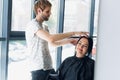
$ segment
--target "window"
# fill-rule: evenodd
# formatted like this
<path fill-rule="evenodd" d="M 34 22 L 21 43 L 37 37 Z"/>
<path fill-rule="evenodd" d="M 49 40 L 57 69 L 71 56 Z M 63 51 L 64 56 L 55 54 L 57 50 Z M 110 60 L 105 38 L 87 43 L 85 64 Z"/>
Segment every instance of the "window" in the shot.
<path fill-rule="evenodd" d="M 0 38 L 2 35 L 2 0 L 0 0 Z"/>
<path fill-rule="evenodd" d="M 8 80 L 30 80 L 30 74 L 29 69 L 27 65 L 27 58 L 26 47 L 25 34 L 22 33 L 24 33 L 26 24 L 31 20 L 32 16 L 32 0 L 12 0 L 12 4 L 11 2 L 9 3 L 12 9 L 12 11 L 8 12 L 10 16 L 11 16 L 12 16 L 10 21 L 11 23 L 12 24 L 8 26 L 12 29 L 10 29 L 10 33 L 8 50 L 8 73 L 7 71 L 8 75 Z M 12 12 L 11 15 L 10 14 L 10 12 Z"/>
<path fill-rule="evenodd" d="M 0 66 L 1 64 L 1 46 L 2 42 L 0 40 Z M 0 69 L 1 70 L 1 66 Z M 2 71 L 0 71 L 0 72 L 1 72 Z"/>
<path fill-rule="evenodd" d="M 2 51 L 1 53 L 1 47 L 2 41 L 1 43 L 2 31 L 2 0 L 0 0 L 0 66 L 1 64 L 2 66 L 1 62 L 2 57 L 1 56 Z M 1 65 L 0 67 L 0 73 L 2 69 L 1 69 Z M 0 80 L 1 78 L 1 72 L 0 74 Z"/>
<path fill-rule="evenodd" d="M 9 48 L 8 63 L 8 80 L 30 80 L 30 74 L 28 66 L 27 58 L 28 56 L 26 52 L 26 45 L 25 40 L 12 40 L 10 41 L 9 42 Z"/>
<path fill-rule="evenodd" d="M 90 11 L 91 1 L 89 0 L 84 1 L 82 0 L 75 0 L 77 1 L 69 0 L 65 0 L 65 11 L 64 26 L 64 32 L 75 31 L 88 31 L 89 33 L 89 25 L 90 15 Z M 75 47 L 72 45 L 68 45 L 63 47 L 62 55 L 62 59 L 63 61 L 66 57 L 74 55 Z M 79 6 L 79 10 L 78 8 Z"/>
<path fill-rule="evenodd" d="M 2 76 L 2 68 L 1 64 L 2 66 L 1 60 L 2 62 L 2 55 L 1 57 L 2 53 L 1 49 L 2 47 L 1 48 L 2 44 L 2 40 L 1 42 L 2 36 L 2 0 L 0 0 L 0 79 L 3 79 L 1 78 Z"/>
<path fill-rule="evenodd" d="M 26 53 L 26 42 L 24 37 L 22 36 L 21 38 L 21 35 L 25 35 L 24 34 L 20 34 L 18 35 L 19 32 L 23 32 L 25 31 L 25 27 L 28 22 L 33 18 L 32 13 L 33 13 L 32 6 L 33 8 L 33 4 L 34 0 L 33 2 L 29 0 L 12 0 L 12 13 L 11 30 L 12 35 L 11 33 L 10 35 L 9 45 L 8 58 L 8 80 L 30 80 L 31 78 L 30 72 L 28 64 L 28 60 L 27 59 L 29 54 Z M 44 23 L 45 24 L 47 24 L 50 31 L 50 33 L 56 33 L 57 23 L 57 7 L 58 1 L 54 0 L 50 0 L 50 2 L 51 2 L 53 6 L 52 7 L 52 15 L 50 16 L 50 20 Z M 53 62 L 53 67 L 57 66 L 56 65 L 55 58 L 56 60 L 55 56 L 56 56 L 55 52 L 55 48 L 50 46 L 50 52 L 52 56 Z M 14 32 L 15 30 L 15 34 Z"/>
<path fill-rule="evenodd" d="M 31 20 L 32 10 L 31 12 L 32 8 L 31 4 L 33 4 L 31 2 L 33 1 L 29 0 L 12 0 L 12 26 L 11 30 L 14 31 L 24 31 L 25 29 L 26 24 Z"/>
<path fill-rule="evenodd" d="M 97 31 L 98 25 L 97 27 L 98 21 L 98 14 L 99 4 L 99 0 L 96 0 L 95 3 L 96 4 L 92 4 L 94 3 L 94 0 L 75 0 L 77 1 L 69 0 L 65 0 L 65 11 L 64 26 L 64 32 L 75 31 L 88 31 L 89 33 L 89 28 L 91 28 L 90 23 L 93 22 L 94 22 L 93 29 L 93 39 L 94 43 L 92 51 L 92 58 L 95 59 L 96 53 L 97 37 Z M 67 46 L 63 46 L 62 55 L 62 59 L 63 61 L 66 57 L 73 56 L 75 52 L 75 46 L 71 45 L 65 45 Z M 92 10 L 94 7 L 92 6 L 95 6 L 94 15 L 94 18 L 92 19 L 90 19 L 91 15 L 90 16 L 91 12 L 91 8 Z M 94 21 L 89 21 L 92 20 Z M 79 6 L 79 10 L 78 8 Z"/>
<path fill-rule="evenodd" d="M 95 3 L 95 11 L 94 15 L 95 13 L 94 20 L 94 31 L 93 36 L 97 36 L 97 32 L 98 24 L 98 17 L 99 11 L 98 13 L 99 9 L 99 0 L 96 0 Z"/>
<path fill-rule="evenodd" d="M 88 3 L 84 4 L 83 1 L 79 0 L 74 1 L 72 0 L 66 0 L 65 3 L 65 11 L 64 26 L 64 32 L 73 31 L 73 30 L 76 31 L 89 31 L 89 27 L 88 29 L 89 26 L 89 22 L 90 10 L 90 0 Z"/>

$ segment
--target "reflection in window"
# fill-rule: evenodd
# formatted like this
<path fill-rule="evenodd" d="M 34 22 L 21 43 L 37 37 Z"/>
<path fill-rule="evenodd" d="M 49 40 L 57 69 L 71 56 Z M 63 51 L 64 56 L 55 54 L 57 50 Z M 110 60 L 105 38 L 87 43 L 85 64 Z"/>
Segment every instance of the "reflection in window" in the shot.
<path fill-rule="evenodd" d="M 12 0 L 12 31 L 24 31 L 25 29 L 26 24 L 31 20 L 31 11 L 32 13 L 31 8 L 32 8 L 31 4 L 32 0 Z"/>

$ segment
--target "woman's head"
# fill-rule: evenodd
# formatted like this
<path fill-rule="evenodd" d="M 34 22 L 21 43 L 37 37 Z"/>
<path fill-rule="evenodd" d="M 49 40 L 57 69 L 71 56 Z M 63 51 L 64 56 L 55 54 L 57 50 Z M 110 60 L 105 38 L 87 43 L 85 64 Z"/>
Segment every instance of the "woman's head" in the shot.
<path fill-rule="evenodd" d="M 87 53 L 88 57 L 90 53 L 91 53 L 93 45 L 93 41 L 92 38 L 84 36 L 81 36 L 78 41 L 75 49 L 76 53 L 76 56 L 79 57 L 84 57 Z"/>

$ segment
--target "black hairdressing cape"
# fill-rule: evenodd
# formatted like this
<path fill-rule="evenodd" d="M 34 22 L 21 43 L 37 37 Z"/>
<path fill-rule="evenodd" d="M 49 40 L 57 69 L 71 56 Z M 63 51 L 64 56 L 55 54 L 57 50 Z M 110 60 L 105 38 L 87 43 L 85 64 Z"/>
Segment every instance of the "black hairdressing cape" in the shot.
<path fill-rule="evenodd" d="M 74 56 L 70 57 L 64 60 L 59 69 L 58 68 L 59 74 L 59 76 L 60 80 L 93 80 L 94 78 L 94 60 L 93 60 L 86 56 L 83 58 L 78 58 Z"/>

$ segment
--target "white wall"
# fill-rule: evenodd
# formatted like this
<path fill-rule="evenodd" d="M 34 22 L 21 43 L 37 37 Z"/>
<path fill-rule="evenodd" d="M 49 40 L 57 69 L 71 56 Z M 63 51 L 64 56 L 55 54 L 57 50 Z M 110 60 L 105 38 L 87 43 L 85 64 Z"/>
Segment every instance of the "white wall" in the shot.
<path fill-rule="evenodd" d="M 95 73 L 95 80 L 120 80 L 120 0 L 100 0 L 100 4 L 99 19 L 98 37 L 97 52 L 96 64 Z"/>

